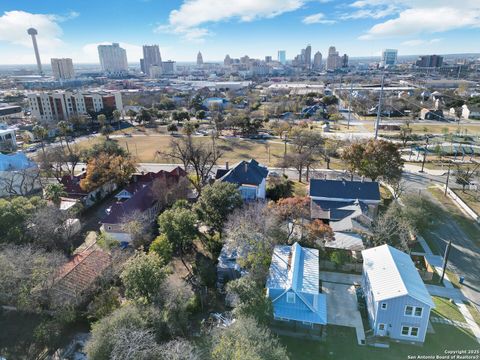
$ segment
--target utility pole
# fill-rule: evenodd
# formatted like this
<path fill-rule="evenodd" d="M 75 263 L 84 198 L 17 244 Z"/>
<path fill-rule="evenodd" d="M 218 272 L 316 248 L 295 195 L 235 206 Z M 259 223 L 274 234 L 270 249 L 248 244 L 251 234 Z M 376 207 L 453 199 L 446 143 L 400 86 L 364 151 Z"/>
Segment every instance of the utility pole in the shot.
<path fill-rule="evenodd" d="M 375 141 L 378 137 L 378 133 L 380 120 L 381 114 L 382 108 L 381 110 L 383 97 L 384 83 L 385 73 L 383 70 L 381 82 L 381 87 L 379 100 L 377 112 L 377 117 L 375 125 Z"/>
<path fill-rule="evenodd" d="M 440 282 L 440 285 L 443 281 L 446 269 L 451 246 L 452 241 L 450 239 L 446 247 L 443 260 L 442 273 L 439 284 Z"/>
<path fill-rule="evenodd" d="M 351 101 L 353 86 L 353 80 L 351 83 L 349 96 L 348 115 L 347 125 L 347 129 L 349 129 L 351 117 L 351 112 L 352 110 L 351 105 Z"/>
<path fill-rule="evenodd" d="M 449 181 L 451 166 L 451 162 L 449 162 L 447 176 L 446 180 L 445 189 L 444 195 L 447 196 L 447 192 Z"/>
<path fill-rule="evenodd" d="M 429 141 L 429 137 L 427 135 L 426 140 L 426 142 L 424 150 L 422 165 L 422 167 L 420 171 L 418 172 L 423 173 L 424 171 L 424 167 L 426 159 L 427 150 Z"/>

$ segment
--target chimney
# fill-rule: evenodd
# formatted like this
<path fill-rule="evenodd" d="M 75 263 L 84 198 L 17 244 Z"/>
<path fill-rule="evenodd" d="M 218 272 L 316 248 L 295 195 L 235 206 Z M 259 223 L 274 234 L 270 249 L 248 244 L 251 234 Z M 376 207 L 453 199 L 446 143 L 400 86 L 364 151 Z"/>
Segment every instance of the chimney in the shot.
<path fill-rule="evenodd" d="M 229 170 L 229 163 L 227 160 L 225 167 L 226 165 L 226 170 Z"/>
<path fill-rule="evenodd" d="M 363 183 L 365 178 L 363 175 L 361 178 L 361 182 Z"/>

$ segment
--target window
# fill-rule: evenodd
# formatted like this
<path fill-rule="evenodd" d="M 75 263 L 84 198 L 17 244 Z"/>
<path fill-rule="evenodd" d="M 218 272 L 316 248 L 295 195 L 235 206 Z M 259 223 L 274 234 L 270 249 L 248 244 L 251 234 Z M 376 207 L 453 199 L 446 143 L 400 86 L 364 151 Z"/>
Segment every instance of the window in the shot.
<path fill-rule="evenodd" d="M 417 337 L 418 335 L 419 329 L 418 327 L 402 326 L 402 329 L 401 334 L 404 336 Z"/>
<path fill-rule="evenodd" d="M 384 331 L 385 329 L 385 324 L 381 323 L 378 325 L 378 330 L 380 331 Z"/>
<path fill-rule="evenodd" d="M 295 293 L 291 292 L 287 292 L 287 303 L 295 303 Z"/>
<path fill-rule="evenodd" d="M 412 316 L 413 312 L 413 307 L 411 306 L 406 306 L 405 309 L 405 315 L 410 316 Z"/>
<path fill-rule="evenodd" d="M 415 309 L 415 313 L 414 313 L 416 317 L 420 317 L 422 316 L 423 308 L 419 307 L 416 307 Z"/>
<path fill-rule="evenodd" d="M 423 312 L 423 308 L 421 307 L 416 307 L 407 305 L 405 308 L 405 315 L 408 316 L 422 317 Z"/>
<path fill-rule="evenodd" d="M 386 310 L 387 308 L 387 303 L 381 303 L 381 308 L 382 310 Z"/>
<path fill-rule="evenodd" d="M 304 325 L 312 328 L 313 326 L 314 325 L 310 322 L 304 321 L 301 323 Z"/>

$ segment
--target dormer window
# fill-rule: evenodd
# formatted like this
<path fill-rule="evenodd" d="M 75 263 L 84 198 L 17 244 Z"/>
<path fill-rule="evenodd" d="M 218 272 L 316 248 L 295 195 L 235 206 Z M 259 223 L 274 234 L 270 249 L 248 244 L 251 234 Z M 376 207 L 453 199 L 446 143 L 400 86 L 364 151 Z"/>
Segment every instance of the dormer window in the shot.
<path fill-rule="evenodd" d="M 287 292 L 287 303 L 295 303 L 295 293 L 291 292 Z"/>

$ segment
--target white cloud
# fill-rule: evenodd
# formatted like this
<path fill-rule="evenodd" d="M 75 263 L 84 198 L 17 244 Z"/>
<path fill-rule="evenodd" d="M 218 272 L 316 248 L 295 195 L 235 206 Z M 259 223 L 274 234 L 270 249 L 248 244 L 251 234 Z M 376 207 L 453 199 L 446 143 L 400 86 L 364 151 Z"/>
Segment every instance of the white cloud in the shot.
<path fill-rule="evenodd" d="M 308 16 L 303 19 L 302 22 L 305 24 L 333 24 L 337 22 L 334 20 L 327 20 L 325 14 L 321 13 L 317 13 Z"/>
<path fill-rule="evenodd" d="M 428 40 L 418 39 L 414 39 L 405 41 L 400 44 L 409 47 L 414 47 L 428 45 L 437 43 L 441 41 L 441 39 L 437 38 Z"/>
<path fill-rule="evenodd" d="M 156 31 L 166 31 L 184 36 L 186 40 L 200 41 L 211 34 L 205 24 L 237 19 L 240 21 L 247 22 L 263 18 L 272 18 L 281 14 L 299 9 L 304 4 L 306 0 L 231 0 L 227 1 L 223 0 L 185 0 L 178 10 L 171 11 L 168 24 L 157 27 Z"/>
<path fill-rule="evenodd" d="M 357 6 L 359 5 L 353 7 L 360 7 L 360 9 L 350 13 L 346 13 L 341 15 L 341 20 L 358 19 L 369 18 L 378 19 L 383 18 L 389 16 L 398 12 L 398 8 L 393 5 L 388 5 L 385 7 L 374 7 L 366 8 L 366 5 Z"/>
<path fill-rule="evenodd" d="M 480 27 L 480 1 L 468 0 L 454 4 L 450 1 L 444 0 L 439 0 L 434 2 L 406 0 L 404 1 L 397 1 L 397 5 L 404 8 L 399 12 L 397 17 L 375 25 L 359 38 L 365 40 L 406 36 L 410 36 L 425 33 L 438 33 L 463 28 Z M 358 1 L 352 5 L 356 7 L 364 7 L 367 1 Z"/>
<path fill-rule="evenodd" d="M 22 11 L 15 10 L 5 12 L 0 18 L 0 41 L 3 41 L 18 45 L 31 47 L 31 39 L 26 30 L 31 27 L 36 28 L 38 32 L 37 39 L 40 48 L 54 48 L 62 45 L 62 41 L 60 38 L 62 34 L 62 30 L 58 23 L 64 19 L 60 19 L 57 15 L 45 14 L 34 14 Z"/>

